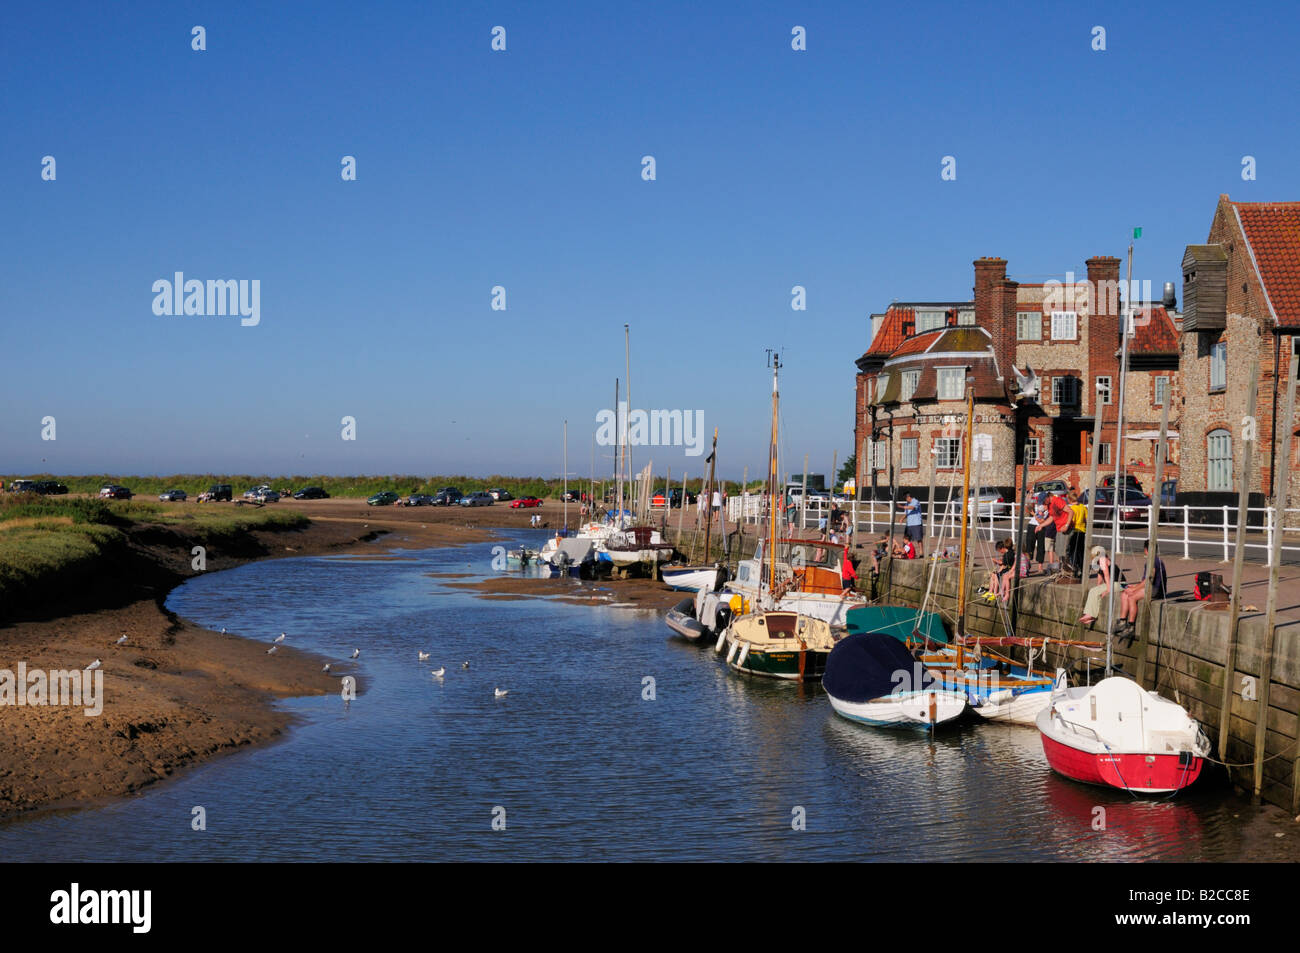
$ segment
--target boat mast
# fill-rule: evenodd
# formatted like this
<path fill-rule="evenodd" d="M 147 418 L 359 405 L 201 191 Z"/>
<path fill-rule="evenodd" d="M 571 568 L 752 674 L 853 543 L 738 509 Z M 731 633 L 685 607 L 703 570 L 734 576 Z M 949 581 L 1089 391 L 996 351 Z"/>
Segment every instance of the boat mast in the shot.
<path fill-rule="evenodd" d="M 567 520 L 567 505 L 568 501 L 567 480 L 567 418 L 564 421 L 564 450 L 563 459 L 564 465 L 563 484 L 564 488 L 563 497 L 563 517 L 566 536 L 568 527 Z"/>
<path fill-rule="evenodd" d="M 965 383 L 967 398 L 967 422 L 963 468 L 962 523 L 960 537 L 960 561 L 957 612 L 956 669 L 960 671 L 964 662 L 963 640 L 964 636 L 964 617 L 966 597 L 967 543 L 969 520 L 970 465 L 974 450 L 973 444 L 974 394 L 973 380 L 968 373 Z"/>
<path fill-rule="evenodd" d="M 616 503 L 618 515 L 617 519 L 621 521 L 623 504 L 622 465 L 622 445 L 621 441 L 622 433 L 621 424 L 616 420 L 616 444 L 615 459 L 617 472 L 616 479 Z M 616 416 L 620 414 L 621 409 L 619 403 L 619 379 L 616 379 L 615 401 L 614 405 Z"/>
<path fill-rule="evenodd" d="M 771 364 L 773 371 L 772 414 L 771 439 L 769 455 L 769 513 L 770 517 L 769 538 L 769 593 L 775 592 L 776 582 L 775 558 L 777 530 L 777 496 L 779 479 L 778 466 L 778 409 L 779 405 L 778 374 L 780 365 L 779 354 L 771 353 Z"/>
<path fill-rule="evenodd" d="M 1129 345 L 1129 330 L 1133 312 L 1132 289 L 1132 271 L 1134 244 L 1130 242 L 1128 253 L 1125 304 L 1121 330 L 1122 337 L 1119 382 L 1118 413 L 1114 455 L 1115 459 L 1115 478 L 1112 490 L 1112 537 L 1110 553 L 1110 584 L 1108 592 L 1108 609 L 1105 676 L 1111 677 L 1113 665 L 1113 640 L 1115 605 L 1116 558 L 1120 535 L 1119 530 L 1122 511 L 1120 501 L 1127 498 L 1127 487 L 1120 482 L 1121 471 L 1127 365 Z M 1157 485 L 1153 490 L 1159 494 L 1160 489 Z"/>
<path fill-rule="evenodd" d="M 716 457 L 717 430 L 716 426 L 713 437 L 712 451 L 709 458 L 710 468 L 706 488 L 706 498 L 705 502 L 706 508 L 711 507 L 711 500 L 715 469 Z M 710 516 L 706 524 L 706 532 L 704 553 L 706 562 L 708 560 L 710 551 L 711 525 L 711 509 L 705 509 Z"/>
<path fill-rule="evenodd" d="M 632 411 L 632 406 L 630 396 L 630 338 L 629 325 L 625 323 L 625 387 L 628 406 L 628 412 L 624 422 L 625 431 L 624 438 L 625 457 L 630 496 L 632 491 L 633 466 L 627 429 L 630 425 L 630 415 Z M 635 498 L 631 502 L 635 508 Z M 635 511 L 633 517 L 634 521 L 636 517 Z"/>

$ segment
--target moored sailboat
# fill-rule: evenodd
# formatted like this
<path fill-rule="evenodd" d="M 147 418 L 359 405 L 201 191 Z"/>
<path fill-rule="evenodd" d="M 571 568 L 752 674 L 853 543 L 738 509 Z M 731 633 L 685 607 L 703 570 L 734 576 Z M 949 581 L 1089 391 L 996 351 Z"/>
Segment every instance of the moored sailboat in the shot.
<path fill-rule="evenodd" d="M 848 720 L 876 727 L 932 727 L 958 718 L 966 708 L 966 693 L 945 688 L 934 675 L 915 659 L 902 643 L 890 635 L 864 632 L 849 635 L 839 641 L 828 657 L 822 683 L 834 711 Z"/>

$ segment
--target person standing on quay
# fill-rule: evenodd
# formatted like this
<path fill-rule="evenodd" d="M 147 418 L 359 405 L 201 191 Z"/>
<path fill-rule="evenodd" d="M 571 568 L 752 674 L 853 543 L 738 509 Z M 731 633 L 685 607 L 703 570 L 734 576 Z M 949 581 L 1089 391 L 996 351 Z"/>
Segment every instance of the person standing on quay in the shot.
<path fill-rule="evenodd" d="M 920 502 L 909 491 L 906 495 L 906 500 L 903 507 L 905 515 L 905 537 L 913 543 L 917 552 L 921 553 L 923 534 L 923 523 Z"/>
<path fill-rule="evenodd" d="M 1072 513 L 1065 499 L 1063 491 L 1055 491 L 1050 499 L 1048 506 L 1049 515 L 1055 531 L 1055 552 L 1057 565 L 1073 573 L 1073 567 L 1069 564 L 1070 553 Z"/>

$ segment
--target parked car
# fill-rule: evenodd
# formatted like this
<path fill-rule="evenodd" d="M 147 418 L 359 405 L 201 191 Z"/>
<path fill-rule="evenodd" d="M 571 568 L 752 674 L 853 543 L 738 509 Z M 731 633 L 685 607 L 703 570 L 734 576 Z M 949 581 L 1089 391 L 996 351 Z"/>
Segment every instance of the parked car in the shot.
<path fill-rule="evenodd" d="M 458 488 L 452 487 L 447 487 L 438 491 L 433 498 L 433 505 L 440 506 L 454 505 L 460 502 L 463 496 L 462 492 Z"/>
<path fill-rule="evenodd" d="M 1143 488 L 1136 476 L 1130 473 L 1125 473 L 1124 478 L 1125 484 L 1128 488 L 1143 492 Z M 1115 475 L 1111 473 L 1102 476 L 1099 482 L 1100 487 L 1113 487 L 1115 484 Z"/>
<path fill-rule="evenodd" d="M 512 500 L 513 498 L 512 494 L 507 490 L 503 488 L 496 488 L 488 491 L 494 500 L 500 502 Z"/>
<path fill-rule="evenodd" d="M 304 500 L 325 499 L 329 498 L 329 494 L 320 487 L 305 487 L 292 494 L 292 498 L 298 500 Z"/>
<path fill-rule="evenodd" d="M 1004 516 L 1010 512 L 1010 506 L 996 487 L 983 486 L 978 489 L 978 502 L 977 515 L 981 518 Z M 966 507 L 959 499 L 952 499 L 948 505 L 949 515 L 966 512 Z M 977 491 L 972 489 L 968 500 L 977 498 Z"/>
<path fill-rule="evenodd" d="M 19 479 L 11 482 L 8 488 L 8 492 L 15 493 L 36 492 L 34 488 L 36 481 L 24 479 Z"/>
<path fill-rule="evenodd" d="M 282 497 L 279 492 L 268 487 L 262 487 L 257 489 L 253 499 L 258 502 L 265 503 L 277 502 Z"/>
<path fill-rule="evenodd" d="M 262 491 L 271 489 L 270 484 L 262 484 L 255 487 L 250 488 L 243 493 L 243 498 L 250 501 L 255 500 Z"/>
<path fill-rule="evenodd" d="M 383 491 L 369 497 L 366 501 L 368 505 L 372 506 L 391 505 L 400 499 L 397 493 L 390 491 Z"/>
<path fill-rule="evenodd" d="M 1161 489 L 1161 501 L 1160 505 L 1163 507 L 1171 507 L 1176 505 L 1177 485 L 1177 479 L 1170 479 L 1162 482 Z"/>
<path fill-rule="evenodd" d="M 678 487 L 670 492 L 670 497 L 673 509 L 680 508 L 683 504 L 683 491 Z M 687 491 L 684 495 L 687 504 L 695 504 L 697 497 L 695 493 Z"/>
<path fill-rule="evenodd" d="M 535 497 L 527 496 L 515 500 L 510 504 L 511 508 L 525 508 L 540 507 L 543 501 Z"/>
<path fill-rule="evenodd" d="M 1041 494 L 1067 494 L 1069 487 L 1065 480 L 1061 479 L 1050 479 L 1036 482 L 1033 489 L 1033 494 L 1036 498 Z"/>
<path fill-rule="evenodd" d="M 233 487 L 229 484 L 212 484 L 205 493 L 200 494 L 196 501 L 201 502 L 205 502 L 209 501 L 220 502 L 224 501 L 228 502 L 233 500 Z"/>
<path fill-rule="evenodd" d="M 105 499 L 121 499 L 130 500 L 133 496 L 132 490 L 124 486 L 108 484 L 102 487 L 99 491 L 99 497 Z"/>
<path fill-rule="evenodd" d="M 159 501 L 163 502 L 182 501 L 187 501 L 187 495 L 185 491 L 178 489 L 170 489 L 159 494 Z"/>
<path fill-rule="evenodd" d="M 410 494 L 404 504 L 406 506 L 426 506 L 433 505 L 434 497 L 427 494 Z"/>
<path fill-rule="evenodd" d="M 1128 487 L 1119 504 L 1121 522 L 1148 522 L 1151 499 L 1147 494 Z M 1114 507 L 1115 491 L 1110 488 L 1099 488 L 1097 492 L 1097 501 L 1094 510 L 1094 520 L 1110 521 Z M 1087 505 L 1089 500 L 1089 491 L 1084 491 L 1080 496 L 1080 502 Z"/>
<path fill-rule="evenodd" d="M 32 492 L 43 495 L 63 495 L 68 493 L 68 487 L 54 480 L 44 480 L 33 483 Z"/>
<path fill-rule="evenodd" d="M 459 505 L 472 507 L 477 506 L 489 506 L 493 504 L 494 500 L 490 493 L 483 491 L 477 491 L 459 499 Z"/>
<path fill-rule="evenodd" d="M 582 491 L 578 490 L 567 490 L 562 495 L 562 501 L 569 502 L 581 502 Z M 655 495 L 655 501 L 652 505 L 663 506 L 662 492 Z"/>

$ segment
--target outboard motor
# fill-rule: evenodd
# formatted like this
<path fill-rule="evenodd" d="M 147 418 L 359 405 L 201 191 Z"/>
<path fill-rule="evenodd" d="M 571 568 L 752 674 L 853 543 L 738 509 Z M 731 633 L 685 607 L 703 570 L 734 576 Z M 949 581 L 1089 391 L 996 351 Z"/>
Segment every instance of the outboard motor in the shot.
<path fill-rule="evenodd" d="M 714 631 L 720 633 L 728 627 L 732 617 L 732 610 L 728 604 L 723 603 L 719 605 L 715 611 L 715 620 Z"/>

